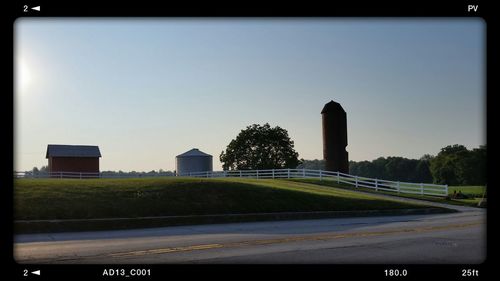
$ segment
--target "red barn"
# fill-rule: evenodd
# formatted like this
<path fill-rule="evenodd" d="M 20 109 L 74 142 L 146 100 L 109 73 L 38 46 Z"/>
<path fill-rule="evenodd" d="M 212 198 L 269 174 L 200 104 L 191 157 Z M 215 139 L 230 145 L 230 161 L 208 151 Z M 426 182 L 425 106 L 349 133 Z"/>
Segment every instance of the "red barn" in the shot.
<path fill-rule="evenodd" d="M 99 173 L 99 159 L 101 154 L 98 146 L 78 145 L 61 145 L 49 144 L 47 147 L 46 157 L 48 160 L 48 171 L 51 173 L 65 172 L 86 173 Z"/>

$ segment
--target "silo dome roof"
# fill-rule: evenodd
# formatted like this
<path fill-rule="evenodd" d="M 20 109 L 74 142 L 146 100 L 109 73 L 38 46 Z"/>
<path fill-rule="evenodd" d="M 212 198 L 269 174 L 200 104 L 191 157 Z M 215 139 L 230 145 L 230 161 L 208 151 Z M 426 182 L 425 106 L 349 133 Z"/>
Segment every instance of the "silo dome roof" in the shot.
<path fill-rule="evenodd" d="M 332 100 L 326 104 L 325 105 L 321 112 L 321 114 L 325 113 L 326 112 L 333 112 L 338 111 L 345 112 L 341 105 L 338 103 Z"/>
<path fill-rule="evenodd" d="M 191 157 L 204 156 L 209 156 L 209 157 L 213 156 L 206 153 L 205 153 L 196 148 L 194 148 L 186 152 L 176 156 L 177 157 Z"/>

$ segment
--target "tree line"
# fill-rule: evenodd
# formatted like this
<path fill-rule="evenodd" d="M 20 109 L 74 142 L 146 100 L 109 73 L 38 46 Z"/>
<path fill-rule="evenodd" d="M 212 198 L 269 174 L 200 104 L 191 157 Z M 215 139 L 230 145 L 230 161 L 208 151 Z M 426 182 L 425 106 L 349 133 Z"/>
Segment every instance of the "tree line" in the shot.
<path fill-rule="evenodd" d="M 125 172 L 120 170 L 118 171 L 113 171 L 109 170 L 100 172 L 103 177 L 109 176 L 110 177 L 136 177 L 159 176 L 174 176 L 176 171 L 168 171 L 161 169 L 157 170 L 152 170 L 148 172 L 144 171 L 133 171 Z M 39 175 L 43 175 L 48 173 L 48 166 L 42 166 L 41 168 L 33 167 L 33 169 L 27 172 L 27 176 L 32 175 L 36 176 Z"/>
<path fill-rule="evenodd" d="M 435 156 L 427 154 L 418 159 L 410 159 L 396 156 L 386 157 L 380 157 L 371 161 L 349 162 L 349 174 L 354 175 L 396 181 L 416 182 L 455 185 L 486 185 L 486 145 L 469 150 L 463 145 L 456 144 L 445 147 Z M 221 153 L 219 157 L 224 170 L 243 170 L 291 168 L 324 170 L 325 164 L 323 160 L 310 160 L 298 159 L 299 154 L 294 150 L 294 142 L 289 136 L 286 130 L 278 126 L 272 127 L 267 123 L 263 125 L 255 124 L 246 127 L 233 139 Z M 175 172 L 161 170 L 157 171 L 143 172 L 103 171 L 103 176 L 140 176 L 175 175 Z M 36 174 L 47 173 L 47 165 L 39 169 L 34 167 L 31 173 Z"/>
<path fill-rule="evenodd" d="M 486 157 L 487 147 L 485 145 L 469 150 L 463 145 L 456 144 L 443 147 L 437 156 L 433 156 L 428 154 L 424 155 L 419 159 L 410 159 L 402 157 L 393 156 L 389 157 L 380 157 L 371 161 L 349 161 L 349 173 L 353 175 L 397 181 L 417 182 L 456 185 L 486 185 L 487 181 L 486 176 L 487 159 Z M 307 160 L 301 159 L 301 164 L 296 168 L 315 169 L 324 169 L 324 160 Z"/>

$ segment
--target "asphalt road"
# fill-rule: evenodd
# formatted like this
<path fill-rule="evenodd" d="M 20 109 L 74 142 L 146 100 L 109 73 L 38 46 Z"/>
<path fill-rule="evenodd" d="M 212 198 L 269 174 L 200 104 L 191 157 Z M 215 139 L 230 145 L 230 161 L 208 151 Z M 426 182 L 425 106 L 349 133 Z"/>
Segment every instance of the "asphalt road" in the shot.
<path fill-rule="evenodd" d="M 63 263 L 84 264 L 88 263 L 109 264 L 193 263 L 214 264 L 255 263 L 259 264 L 306 263 L 409 264 L 473 264 L 482 263 L 486 257 L 486 210 L 466 207 L 450 207 L 460 210 L 460 213 L 425 215 L 370 217 L 243 223 L 171 227 L 133 230 L 19 235 L 15 236 L 14 255 L 17 262 L 38 264 L 47 263 L 65 264 Z"/>

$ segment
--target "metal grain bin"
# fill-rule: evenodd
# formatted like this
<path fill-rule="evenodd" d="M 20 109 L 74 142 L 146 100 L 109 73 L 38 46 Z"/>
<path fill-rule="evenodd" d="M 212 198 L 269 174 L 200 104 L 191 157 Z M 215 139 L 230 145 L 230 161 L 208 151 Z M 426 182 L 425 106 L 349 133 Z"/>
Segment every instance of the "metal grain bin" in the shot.
<path fill-rule="evenodd" d="M 179 176 L 189 176 L 189 173 L 198 172 L 213 171 L 213 156 L 203 152 L 196 148 L 194 148 L 184 153 L 176 156 L 176 174 Z"/>

